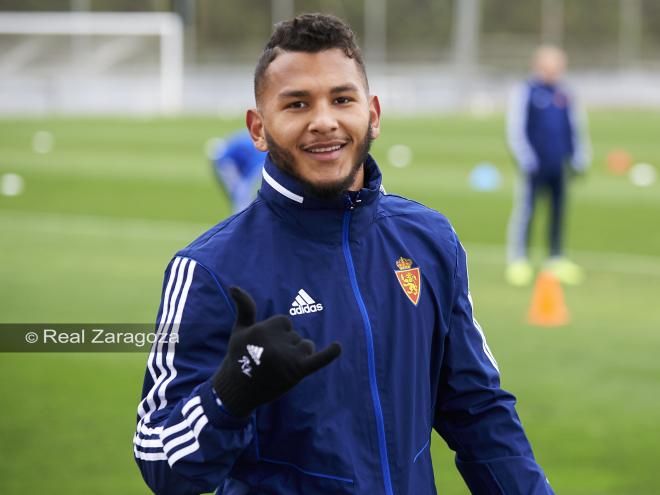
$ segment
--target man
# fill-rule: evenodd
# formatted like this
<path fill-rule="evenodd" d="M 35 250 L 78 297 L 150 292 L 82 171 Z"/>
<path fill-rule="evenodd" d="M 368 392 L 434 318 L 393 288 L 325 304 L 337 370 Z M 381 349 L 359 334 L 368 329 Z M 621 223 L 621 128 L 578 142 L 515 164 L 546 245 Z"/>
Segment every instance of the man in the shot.
<path fill-rule="evenodd" d="M 549 228 L 549 258 L 547 265 L 563 283 L 578 284 L 583 280 L 583 269 L 563 256 L 563 223 L 564 225 L 567 164 L 572 174 L 583 173 L 589 164 L 589 147 L 580 128 L 583 123 L 578 120 L 575 102 L 561 83 L 566 64 L 565 54 L 558 48 L 551 46 L 541 46 L 534 55 L 534 77 L 513 92 L 508 115 L 508 141 L 521 173 L 521 177 L 509 226 L 507 281 L 513 285 L 520 286 L 528 285 L 533 277 L 533 270 L 527 255 L 531 227 L 537 197 L 546 192 L 550 195 L 551 205 Z"/>
<path fill-rule="evenodd" d="M 179 342 L 155 346 L 149 358 L 134 444 L 135 456 L 147 484 L 158 494 L 193 494 L 215 490 L 222 494 L 434 494 L 435 490 L 429 443 L 434 427 L 457 453 L 457 466 L 474 494 L 553 494 L 535 459 L 514 408 L 514 397 L 500 388 L 497 365 L 472 314 L 465 254 L 446 218 L 420 204 L 382 192 L 380 169 L 367 151 L 381 129 L 378 97 L 370 95 L 363 61 L 350 28 L 336 17 L 312 13 L 278 24 L 258 63 L 255 73 L 256 108 L 247 111 L 247 125 L 257 149 L 268 151 L 258 198 L 245 210 L 218 225 L 178 253 L 166 271 L 157 332 Z"/>
<path fill-rule="evenodd" d="M 232 135 L 225 140 L 219 140 L 215 147 L 211 150 L 209 156 L 216 176 L 221 187 L 229 199 L 234 213 L 238 213 L 247 207 L 254 199 L 266 153 L 255 148 L 249 133 L 245 130 Z"/>

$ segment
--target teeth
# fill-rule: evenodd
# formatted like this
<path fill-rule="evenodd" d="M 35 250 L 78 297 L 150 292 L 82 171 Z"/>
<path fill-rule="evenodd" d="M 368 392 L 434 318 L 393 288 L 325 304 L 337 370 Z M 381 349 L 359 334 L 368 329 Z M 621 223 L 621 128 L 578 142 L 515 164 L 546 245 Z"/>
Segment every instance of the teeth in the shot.
<path fill-rule="evenodd" d="M 341 148 L 341 145 L 335 145 L 335 146 L 319 148 L 309 149 L 308 151 L 315 153 L 329 152 L 337 150 Z"/>

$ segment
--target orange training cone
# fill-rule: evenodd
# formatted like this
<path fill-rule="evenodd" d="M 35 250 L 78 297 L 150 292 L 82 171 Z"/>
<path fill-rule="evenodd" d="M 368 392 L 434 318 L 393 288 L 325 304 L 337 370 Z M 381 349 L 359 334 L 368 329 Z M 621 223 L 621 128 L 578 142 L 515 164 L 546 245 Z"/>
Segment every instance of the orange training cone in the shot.
<path fill-rule="evenodd" d="M 527 322 L 533 325 L 542 326 L 559 326 L 568 323 L 569 319 L 568 311 L 564 301 L 563 292 L 559 281 L 553 273 L 545 269 L 538 274 L 534 287 L 531 305 L 527 317 Z"/>

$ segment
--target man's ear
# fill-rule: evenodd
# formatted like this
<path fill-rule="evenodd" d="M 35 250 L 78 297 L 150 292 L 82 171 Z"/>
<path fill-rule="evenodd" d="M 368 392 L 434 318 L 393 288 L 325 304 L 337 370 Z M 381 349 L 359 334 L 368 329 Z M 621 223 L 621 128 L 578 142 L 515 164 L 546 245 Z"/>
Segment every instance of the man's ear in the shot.
<path fill-rule="evenodd" d="M 373 95 L 369 97 L 369 107 L 371 130 L 371 139 L 375 139 L 379 136 L 380 132 L 380 118 L 381 110 L 379 100 L 377 96 Z"/>
<path fill-rule="evenodd" d="M 247 110 L 246 117 L 246 125 L 254 144 L 255 148 L 261 151 L 268 151 L 264 128 L 263 124 L 263 120 L 259 112 L 255 107 Z"/>

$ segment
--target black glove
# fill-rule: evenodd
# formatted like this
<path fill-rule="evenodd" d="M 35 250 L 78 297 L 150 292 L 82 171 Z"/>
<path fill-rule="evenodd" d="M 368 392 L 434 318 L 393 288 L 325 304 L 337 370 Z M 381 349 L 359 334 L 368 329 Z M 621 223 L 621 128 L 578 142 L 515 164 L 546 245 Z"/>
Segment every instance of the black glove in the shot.
<path fill-rule="evenodd" d="M 237 313 L 235 324 L 230 337 L 226 356 L 213 378 L 213 386 L 218 396 L 229 413 L 237 417 L 246 417 L 256 408 L 277 398 L 289 390 L 305 377 L 325 366 L 339 356 L 341 349 L 340 343 L 334 342 L 318 353 L 314 353 L 315 346 L 312 341 L 301 338 L 292 328 L 292 324 L 288 316 L 278 315 L 255 324 L 256 306 L 251 297 L 240 288 L 231 287 L 230 294 L 236 305 Z"/>

